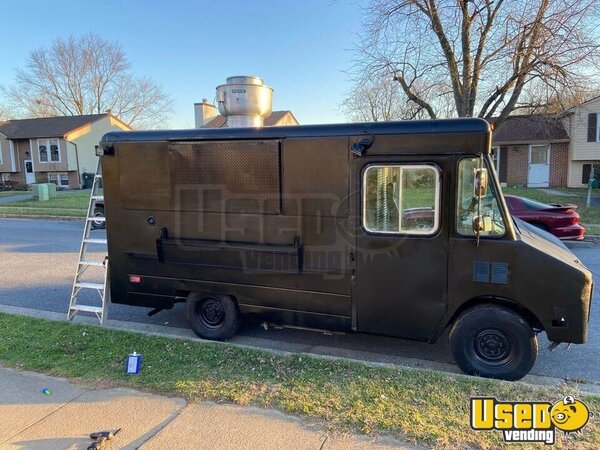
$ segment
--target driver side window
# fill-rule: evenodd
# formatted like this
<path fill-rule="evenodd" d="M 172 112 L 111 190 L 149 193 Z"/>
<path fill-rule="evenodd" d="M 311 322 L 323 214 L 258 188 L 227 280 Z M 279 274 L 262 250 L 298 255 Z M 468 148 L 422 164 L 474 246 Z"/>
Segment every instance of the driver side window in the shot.
<path fill-rule="evenodd" d="M 431 235 L 439 229 L 439 217 L 440 177 L 439 171 L 435 166 L 425 165 L 372 165 L 365 170 L 363 181 L 363 225 L 366 230 L 373 233 L 391 233 L 417 235 Z"/>
<path fill-rule="evenodd" d="M 492 236 L 499 237 L 505 234 L 505 228 L 504 221 L 497 202 L 497 194 L 494 190 L 494 186 L 491 182 L 485 196 L 480 201 L 480 207 L 478 204 L 478 199 L 475 195 L 474 190 L 475 176 L 480 164 L 480 158 L 466 158 L 459 161 L 458 180 L 457 218 L 457 231 L 462 235 L 475 236 L 475 232 L 473 229 L 473 221 L 479 214 L 483 228 L 480 232 L 480 236 Z"/>

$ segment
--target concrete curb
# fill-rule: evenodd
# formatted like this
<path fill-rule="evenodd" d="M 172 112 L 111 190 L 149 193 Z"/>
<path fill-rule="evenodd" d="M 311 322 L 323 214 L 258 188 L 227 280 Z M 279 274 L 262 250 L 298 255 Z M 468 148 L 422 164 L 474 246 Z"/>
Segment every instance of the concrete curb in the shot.
<path fill-rule="evenodd" d="M 301 355 L 318 359 L 336 361 L 344 361 L 367 365 L 372 367 L 411 370 L 429 370 L 442 374 L 451 374 L 458 377 L 471 378 L 470 376 L 460 373 L 455 365 L 447 363 L 430 361 L 404 357 L 396 357 L 409 364 L 386 363 L 370 361 L 346 356 L 339 356 L 331 353 L 340 353 L 337 349 L 329 347 L 316 347 L 311 351 L 288 351 L 230 342 L 209 341 L 199 338 L 189 329 L 175 328 L 171 327 L 108 319 L 103 327 L 114 330 L 134 332 L 151 336 L 165 337 L 248 349 L 261 351 L 280 356 Z M 580 383 L 566 379 L 529 374 L 521 381 L 513 382 L 497 380 L 502 383 L 520 383 L 531 386 L 556 388 L 564 385 L 568 385 L 582 392 L 593 394 L 600 394 L 600 384 L 590 383 Z M 0 312 L 10 314 L 63 322 L 66 322 L 66 313 L 61 313 L 4 305 L 0 305 Z M 75 323 L 80 325 L 99 326 L 97 318 L 83 316 L 76 316 Z M 350 352 L 356 354 L 359 352 Z"/>

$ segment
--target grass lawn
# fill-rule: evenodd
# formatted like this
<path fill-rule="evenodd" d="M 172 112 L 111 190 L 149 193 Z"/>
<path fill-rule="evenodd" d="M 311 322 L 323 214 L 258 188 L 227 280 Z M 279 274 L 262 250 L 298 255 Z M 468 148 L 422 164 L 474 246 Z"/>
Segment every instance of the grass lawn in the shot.
<path fill-rule="evenodd" d="M 438 448 L 498 448 L 504 446 L 499 432 L 473 432 L 469 425 L 470 396 L 493 396 L 501 400 L 547 400 L 554 403 L 568 393 L 578 396 L 575 387 L 548 388 L 419 370 L 373 367 L 361 363 L 320 359 L 301 355 L 281 356 L 262 351 L 218 344 L 144 335 L 89 326 L 0 314 L 0 363 L 6 366 L 92 382 L 128 386 L 170 395 L 181 396 L 191 401 L 206 399 L 272 408 L 318 421 L 333 430 L 355 430 L 366 434 L 384 433 L 415 443 Z M 560 448 L 600 448 L 600 425 L 593 418 L 582 433 L 565 440 L 562 435 L 557 438 Z M 143 354 L 143 366 L 139 376 L 124 375 L 124 358 L 134 350 Z M 600 396 L 583 396 L 591 411 L 600 413 Z M 528 445 L 519 445 L 519 449 L 534 448 Z"/>
<path fill-rule="evenodd" d="M 565 189 L 556 189 L 567 194 L 576 194 L 576 196 L 552 196 L 540 189 L 528 188 L 514 188 L 506 187 L 502 189 L 504 194 L 520 196 L 547 203 L 551 202 L 555 203 L 572 204 L 578 205 L 577 211 L 581 217 L 581 223 L 586 224 L 600 224 L 600 209 L 592 206 L 589 208 L 586 207 L 587 189 L 583 188 Z M 600 189 L 596 189 L 592 192 L 594 197 L 600 197 Z"/>
<path fill-rule="evenodd" d="M 22 195 L 26 194 L 30 194 L 33 192 L 29 191 L 1 191 L 0 194 L 0 198 L 7 197 Z"/>
<path fill-rule="evenodd" d="M 90 195 L 89 191 L 74 191 L 76 192 L 59 195 L 55 198 L 42 202 L 35 200 L 30 200 L 17 202 L 13 202 L 0 205 L 0 214 L 21 215 L 58 216 L 85 217 L 86 216 Z"/>

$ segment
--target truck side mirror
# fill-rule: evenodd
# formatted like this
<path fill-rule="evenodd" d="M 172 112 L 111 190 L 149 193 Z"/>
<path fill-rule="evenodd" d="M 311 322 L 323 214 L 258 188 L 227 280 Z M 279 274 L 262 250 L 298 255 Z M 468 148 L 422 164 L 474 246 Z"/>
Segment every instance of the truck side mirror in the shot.
<path fill-rule="evenodd" d="M 493 226 L 491 218 L 488 216 L 474 216 L 472 221 L 472 225 L 473 233 L 477 235 L 482 232 L 489 232 L 493 230 Z"/>
<path fill-rule="evenodd" d="M 486 168 L 475 169 L 474 186 L 474 196 L 479 199 L 483 198 L 487 195 L 488 183 L 488 173 Z"/>

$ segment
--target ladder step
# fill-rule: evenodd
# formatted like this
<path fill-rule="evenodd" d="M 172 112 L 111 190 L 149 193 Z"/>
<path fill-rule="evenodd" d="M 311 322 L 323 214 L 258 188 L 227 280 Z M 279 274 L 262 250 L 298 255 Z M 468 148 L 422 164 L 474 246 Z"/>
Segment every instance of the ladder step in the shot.
<path fill-rule="evenodd" d="M 92 289 L 99 289 L 103 290 L 104 289 L 104 285 L 103 283 L 85 282 L 75 282 L 75 287 L 85 288 Z"/>
<path fill-rule="evenodd" d="M 88 238 L 83 240 L 85 243 L 96 244 L 107 244 L 107 239 Z"/>
<path fill-rule="evenodd" d="M 79 264 L 81 265 L 88 266 L 93 266 L 104 267 L 106 262 L 102 261 L 82 260 L 81 260 Z"/>
<path fill-rule="evenodd" d="M 97 313 L 102 313 L 103 309 L 102 307 L 83 305 L 74 305 L 69 307 L 70 312 L 71 311 L 79 311 Z"/>
<path fill-rule="evenodd" d="M 92 199 L 98 201 L 104 201 L 104 196 L 92 196 Z"/>
<path fill-rule="evenodd" d="M 89 217 L 88 216 L 87 221 L 101 222 L 105 222 L 105 217 Z"/>

